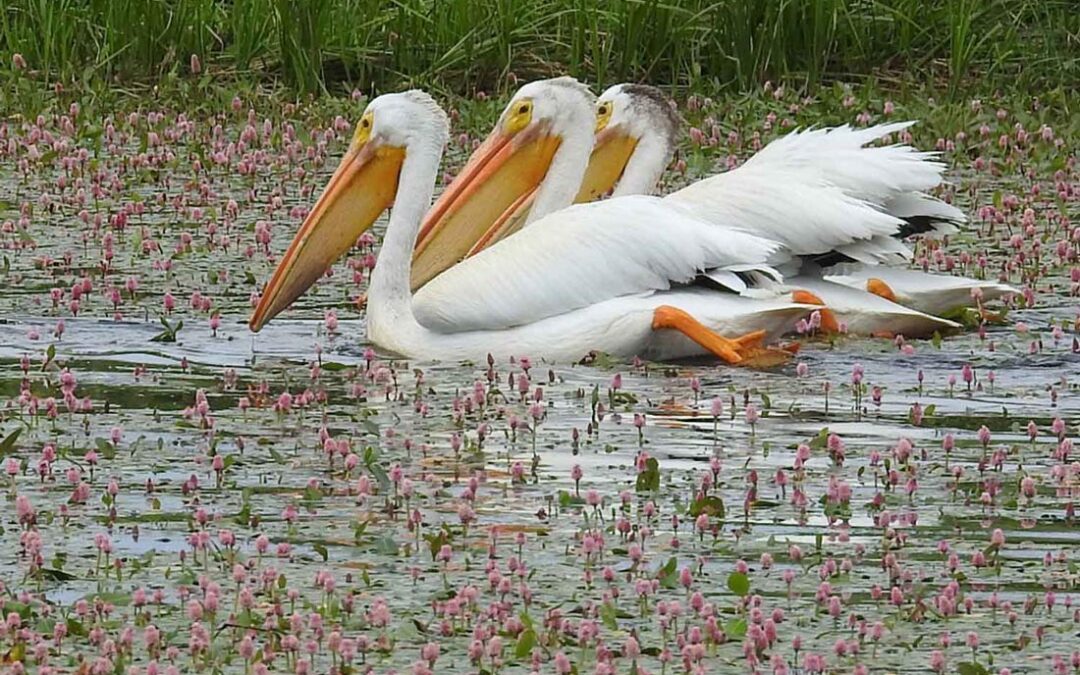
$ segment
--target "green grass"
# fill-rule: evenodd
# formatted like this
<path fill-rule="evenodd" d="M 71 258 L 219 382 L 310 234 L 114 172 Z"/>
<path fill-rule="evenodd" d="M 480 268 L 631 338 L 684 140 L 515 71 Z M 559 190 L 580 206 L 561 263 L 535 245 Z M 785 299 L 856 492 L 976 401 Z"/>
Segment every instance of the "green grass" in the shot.
<path fill-rule="evenodd" d="M 299 92 L 316 93 L 358 87 L 368 92 L 413 84 L 460 92 L 498 89 L 521 79 L 567 72 L 600 84 L 623 80 L 643 80 L 683 88 L 745 88 L 769 78 L 809 86 L 825 80 L 902 72 L 955 85 L 971 78 L 1035 87 L 1073 86 L 1080 80 L 1080 15 L 1073 0 L 606 0 L 394 0 L 6 0 L 0 15 L 0 72 L 10 68 L 12 54 L 20 53 L 40 80 L 76 84 L 146 82 L 190 73 L 192 54 L 199 56 L 205 74 L 273 83 L 280 79 Z"/>

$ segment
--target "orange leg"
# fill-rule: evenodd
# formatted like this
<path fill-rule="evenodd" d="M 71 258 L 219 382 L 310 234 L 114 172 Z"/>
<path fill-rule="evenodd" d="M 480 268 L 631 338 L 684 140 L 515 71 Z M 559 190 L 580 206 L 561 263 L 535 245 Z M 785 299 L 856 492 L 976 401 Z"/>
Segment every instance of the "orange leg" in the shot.
<path fill-rule="evenodd" d="M 797 303 L 804 304 L 818 305 L 823 308 L 818 311 L 821 318 L 821 329 L 827 333 L 836 333 L 840 332 L 840 327 L 839 322 L 832 311 L 825 307 L 825 303 L 820 297 L 815 294 L 805 290 L 796 290 L 792 292 L 792 301 Z"/>
<path fill-rule="evenodd" d="M 896 302 L 896 295 L 892 288 L 885 282 L 878 278 L 871 278 L 866 281 L 866 290 L 871 293 L 891 301 Z"/>
<path fill-rule="evenodd" d="M 669 329 L 679 331 L 709 352 L 731 364 L 737 364 L 743 361 L 743 356 L 739 353 L 748 345 L 760 343 L 764 339 L 765 331 L 757 331 L 732 339 L 726 338 L 705 326 L 683 310 L 664 304 L 654 310 L 652 325 L 653 330 Z"/>
<path fill-rule="evenodd" d="M 789 360 L 799 347 L 798 343 L 777 348 L 761 346 L 766 334 L 764 330 L 754 331 L 735 338 L 727 338 L 715 332 L 695 319 L 685 311 L 675 307 L 665 305 L 655 309 L 652 324 L 654 330 L 668 329 L 677 330 L 714 355 L 728 363 L 763 368 L 776 366 Z"/>
<path fill-rule="evenodd" d="M 766 335 L 764 330 L 759 330 L 731 339 L 738 345 L 741 350 L 746 350 L 761 347 Z"/>

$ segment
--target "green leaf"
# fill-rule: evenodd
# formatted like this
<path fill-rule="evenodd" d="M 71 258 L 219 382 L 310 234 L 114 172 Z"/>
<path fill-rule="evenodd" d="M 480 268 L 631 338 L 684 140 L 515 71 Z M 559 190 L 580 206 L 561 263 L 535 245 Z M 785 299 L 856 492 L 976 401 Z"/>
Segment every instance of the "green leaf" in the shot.
<path fill-rule="evenodd" d="M 167 342 L 169 343 L 176 342 L 177 334 L 183 327 L 183 321 L 181 320 L 174 325 L 169 323 L 167 319 L 163 316 L 159 319 L 164 328 L 162 332 L 151 338 L 151 341 L 158 342 Z"/>
<path fill-rule="evenodd" d="M 427 541 L 432 560 L 434 562 L 442 546 L 451 542 L 448 532 L 445 528 L 436 533 L 423 534 L 423 538 Z"/>
<path fill-rule="evenodd" d="M 696 518 L 703 513 L 710 517 L 723 519 L 725 515 L 725 508 L 722 499 L 716 496 L 705 496 L 697 499 L 690 505 L 689 514 L 691 517 Z"/>
<path fill-rule="evenodd" d="M 354 540 L 358 542 L 363 538 L 367 529 L 369 524 L 369 520 L 363 520 L 356 523 L 353 528 Z"/>
<path fill-rule="evenodd" d="M 387 493 L 390 491 L 391 482 L 386 471 L 380 463 L 372 463 L 368 468 L 379 485 L 380 492 Z"/>
<path fill-rule="evenodd" d="M 976 662 L 961 662 L 957 664 L 957 670 L 960 675 L 989 675 L 989 671 L 982 665 Z"/>
<path fill-rule="evenodd" d="M 534 622 L 532 618 L 526 611 L 519 612 L 519 618 L 524 626 L 528 629 L 533 629 L 534 625 Z"/>
<path fill-rule="evenodd" d="M 23 431 L 23 427 L 18 427 L 3 439 L 0 443 L 0 456 L 10 454 L 14 449 L 15 444 Z"/>
<path fill-rule="evenodd" d="M 516 659 L 524 659 L 531 655 L 532 651 L 536 644 L 536 634 L 533 629 L 528 628 L 519 635 L 514 651 Z"/>
<path fill-rule="evenodd" d="M 745 636 L 748 627 L 745 619 L 740 618 L 729 621 L 725 626 L 724 632 L 729 640 L 738 640 Z"/>
<path fill-rule="evenodd" d="M 46 579 L 57 581 L 66 581 L 75 580 L 79 578 L 78 576 L 59 569 L 42 568 L 40 571 L 41 575 Z"/>
<path fill-rule="evenodd" d="M 378 453 L 373 446 L 367 446 L 364 451 L 363 460 L 365 465 L 377 482 L 381 492 L 386 493 L 390 492 L 391 482 L 387 473 L 380 463 Z"/>
<path fill-rule="evenodd" d="M 8 601 L 3 604 L 2 610 L 5 616 L 11 613 L 15 613 L 25 620 L 30 618 L 32 615 L 32 610 L 29 604 L 13 601 Z"/>
<path fill-rule="evenodd" d="M 585 504 L 585 500 L 578 496 L 573 495 L 566 490 L 560 490 L 558 494 L 558 501 L 560 508 L 567 509 L 574 506 L 579 506 Z"/>
<path fill-rule="evenodd" d="M 375 542 L 375 546 L 376 552 L 385 555 L 396 557 L 399 552 L 398 544 L 392 537 L 386 536 L 378 538 Z"/>
<path fill-rule="evenodd" d="M 301 503 L 307 506 L 311 507 L 319 504 L 324 495 L 322 491 L 318 488 L 313 486 L 306 486 L 302 494 Z"/>
<path fill-rule="evenodd" d="M 635 487 L 637 492 L 655 492 L 659 491 L 660 485 L 660 473 L 658 461 L 655 458 L 651 457 L 646 460 L 646 468 L 638 474 Z"/>
<path fill-rule="evenodd" d="M 115 592 L 91 593 L 83 598 L 92 604 L 97 600 L 119 607 L 128 605 L 132 599 L 129 594 Z"/>
<path fill-rule="evenodd" d="M 316 543 L 312 546 L 316 553 L 317 553 L 321 556 L 323 561 L 326 562 L 328 559 L 328 551 L 326 546 L 322 544 Z"/>
<path fill-rule="evenodd" d="M 87 636 L 88 632 L 82 623 L 72 618 L 68 618 L 66 622 L 67 631 L 68 635 L 78 637 L 83 637 Z"/>
<path fill-rule="evenodd" d="M 750 586 L 750 580 L 746 574 L 738 572 L 732 572 L 727 579 L 727 587 L 731 592 L 740 597 L 744 597 L 749 594 Z"/>
<path fill-rule="evenodd" d="M 662 586 L 669 589 L 673 589 L 678 587 L 677 559 L 672 556 L 658 571 L 656 577 Z"/>
<path fill-rule="evenodd" d="M 3 657 L 6 663 L 22 662 L 26 657 L 26 642 L 17 642 Z"/>
<path fill-rule="evenodd" d="M 613 604 L 606 603 L 601 606 L 600 615 L 602 622 L 606 627 L 613 631 L 618 630 L 617 615 L 616 609 Z"/>
<path fill-rule="evenodd" d="M 110 460 L 114 459 L 116 456 L 116 449 L 114 445 L 106 439 L 98 437 L 99 438 L 95 438 L 95 444 L 99 453 L 103 459 Z"/>
<path fill-rule="evenodd" d="M 612 402 L 619 405 L 630 406 L 637 402 L 637 397 L 632 393 L 624 391 L 617 391 L 612 396 Z"/>

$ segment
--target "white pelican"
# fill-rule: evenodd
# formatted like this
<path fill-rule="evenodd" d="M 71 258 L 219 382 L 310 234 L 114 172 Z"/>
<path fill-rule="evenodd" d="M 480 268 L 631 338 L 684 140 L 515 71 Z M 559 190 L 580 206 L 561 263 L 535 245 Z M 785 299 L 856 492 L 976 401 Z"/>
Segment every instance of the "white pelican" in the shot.
<path fill-rule="evenodd" d="M 750 231 L 780 242 L 810 265 L 788 283 L 817 292 L 836 313 L 853 318 L 861 303 L 869 314 L 888 311 L 889 306 L 852 294 L 837 294 L 834 286 L 808 282 L 807 273 L 820 274 L 825 280 L 869 292 L 927 315 L 945 314 L 1018 291 L 1005 284 L 886 266 L 910 261 L 911 251 L 897 238 L 930 231 L 949 233 L 967 219 L 960 210 L 925 193 L 940 184 L 944 165 L 934 160 L 936 153 L 919 152 L 909 146 L 865 147 L 870 143 L 908 128 L 913 120 L 855 130 L 848 127 L 793 132 L 769 144 L 738 168 L 700 181 L 667 196 L 702 219 L 735 219 Z M 624 83 L 607 89 L 597 102 L 597 140 L 580 201 L 594 199 L 614 187 L 612 195 L 651 194 L 673 154 L 679 122 L 668 101 L 656 88 Z M 830 186 L 858 204 L 844 203 L 805 193 L 806 186 Z M 917 317 L 897 315 L 897 321 L 917 322 Z M 876 323 L 864 315 L 860 322 L 870 327 Z M 847 217 L 834 209 L 849 210 Z"/>
<path fill-rule="evenodd" d="M 698 270 L 737 263 L 765 267 L 777 245 L 759 237 L 723 229 L 674 212 L 659 199 L 645 196 L 577 206 L 557 213 L 450 269 L 456 283 L 443 285 L 480 324 L 493 327 L 442 332 L 421 324 L 414 314 L 410 286 L 411 257 L 422 218 L 429 205 L 448 130 L 446 115 L 427 93 L 413 91 L 376 97 L 364 112 L 351 145 L 272 276 L 249 322 L 254 332 L 299 296 L 392 204 L 391 215 L 368 290 L 367 335 L 373 343 L 411 358 L 479 359 L 488 354 L 501 358 L 523 355 L 562 361 L 579 359 L 595 350 L 625 357 L 636 355 L 661 359 L 711 353 L 736 364 L 754 352 L 766 333 L 779 333 L 815 307 L 778 300 L 762 302 L 693 289 L 672 289 L 672 285 L 693 279 Z M 534 124 L 530 118 L 548 119 L 550 101 L 538 100 L 508 116 L 506 128 L 516 130 L 514 146 L 528 153 L 551 144 L 547 124 Z M 747 335 L 729 340 L 712 329 L 718 326 Z M 654 226 L 663 217 L 666 227 Z M 486 304 L 473 301 L 483 295 Z"/>
<path fill-rule="evenodd" d="M 568 77 L 526 84 L 511 101 L 502 117 L 540 97 L 559 98 L 558 116 L 548 122 L 551 136 L 567 133 L 567 140 L 555 153 L 515 152 L 498 126 L 428 215 L 415 260 L 427 272 L 412 279 L 417 288 L 452 261 L 430 255 L 432 250 L 447 251 L 448 245 L 432 246 L 456 235 L 453 257 L 474 253 L 537 218 L 576 201 L 591 201 L 614 187 L 614 196 L 652 192 L 673 153 L 679 121 L 664 98 L 656 89 L 629 84 L 612 89 L 601 98 L 594 121 L 587 123 L 599 129 L 595 149 L 582 139 L 583 131 L 570 125 L 586 124 L 583 109 L 589 102 L 583 86 Z M 865 223 L 869 231 L 895 231 L 902 223 L 804 170 L 785 170 L 790 179 L 778 187 L 773 181 L 777 173 L 738 169 L 691 186 L 716 183 L 717 189 L 703 191 L 711 200 L 695 199 L 690 187 L 664 199 L 676 211 L 686 212 L 719 226 L 734 224 L 784 243 L 791 252 L 805 256 L 816 248 L 828 253 L 820 237 L 809 237 L 809 243 L 798 243 L 793 236 L 781 237 L 790 222 L 802 217 L 808 226 L 844 231 L 846 222 Z M 746 276 L 775 293 L 792 287 L 799 301 L 823 303 L 829 308 L 821 311 L 823 328 L 836 331 L 842 322 L 854 334 L 892 333 L 916 337 L 960 327 L 953 322 L 928 315 L 865 292 L 821 281 L 820 274 L 803 274 L 781 287 L 751 270 L 732 268 L 708 271 L 708 278 L 730 290 L 746 291 Z M 451 300 L 442 283 L 452 280 L 453 274 L 436 278 L 418 291 L 413 305 L 421 322 L 436 328 L 460 324 L 460 301 Z M 823 241 L 867 248 L 869 242 L 859 240 L 862 231 L 856 227 L 853 234 L 835 235 Z M 889 238 L 877 235 L 886 242 L 873 244 L 881 250 L 903 247 Z M 807 219 L 798 202 L 814 203 L 816 209 Z M 492 169 L 489 164 L 496 153 L 503 156 Z M 480 222 L 493 223 L 484 235 Z M 503 142 L 496 151 L 492 143 Z M 801 262 L 806 269 L 814 263 Z"/>

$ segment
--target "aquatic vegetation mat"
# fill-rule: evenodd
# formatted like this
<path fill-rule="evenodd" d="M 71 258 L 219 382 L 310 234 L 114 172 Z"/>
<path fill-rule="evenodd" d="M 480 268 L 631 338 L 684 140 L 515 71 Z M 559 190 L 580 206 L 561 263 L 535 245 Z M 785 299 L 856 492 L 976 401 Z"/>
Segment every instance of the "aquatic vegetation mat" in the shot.
<path fill-rule="evenodd" d="M 1074 120 L 1053 103 L 1020 98 L 937 105 L 921 95 L 891 102 L 868 90 L 825 89 L 812 99 L 771 87 L 742 99 L 689 98 L 681 109 L 693 128 L 668 179 L 672 185 L 739 163 L 771 138 L 795 126 L 923 117 L 912 143 L 939 149 L 952 168 L 947 196 L 972 218 L 960 236 L 918 244 L 915 267 L 1008 281 L 1023 292 L 961 335 L 926 340 L 841 338 L 807 341 L 795 362 L 767 373 L 697 364 L 623 363 L 595 354 L 583 364 L 548 365 L 522 356 L 512 362 L 448 364 L 401 361 L 366 346 L 357 298 L 363 295 L 381 230 L 369 235 L 293 308 L 252 338 L 244 322 L 257 293 L 347 141 L 359 102 L 334 100 L 306 106 L 237 98 L 227 105 L 167 103 L 106 112 L 60 97 L 38 116 L 0 121 L 0 310 L 0 463 L 7 504 L 2 523 L 0 658 L 8 672 L 584 673 L 769 672 L 1075 672 L 1080 669 L 1077 523 L 1080 237 Z M 497 112 L 496 102 L 456 101 L 454 156 L 458 165 Z"/>

